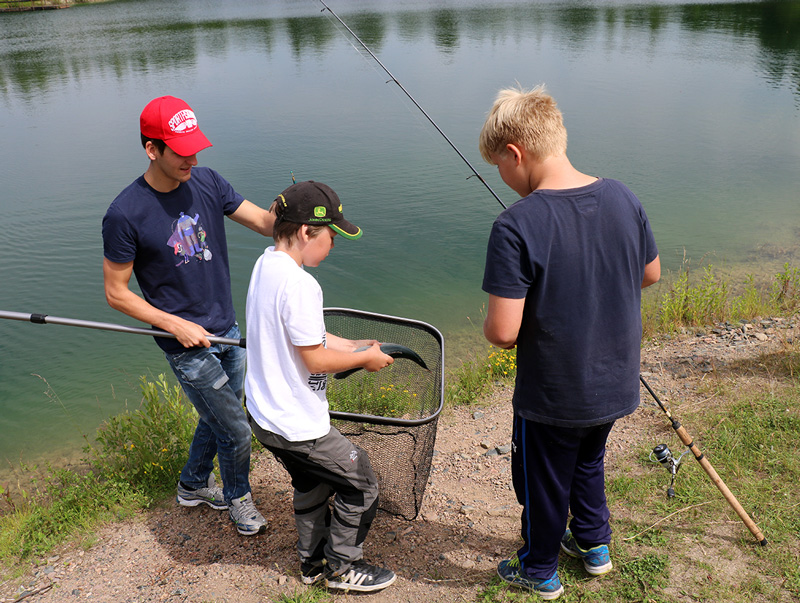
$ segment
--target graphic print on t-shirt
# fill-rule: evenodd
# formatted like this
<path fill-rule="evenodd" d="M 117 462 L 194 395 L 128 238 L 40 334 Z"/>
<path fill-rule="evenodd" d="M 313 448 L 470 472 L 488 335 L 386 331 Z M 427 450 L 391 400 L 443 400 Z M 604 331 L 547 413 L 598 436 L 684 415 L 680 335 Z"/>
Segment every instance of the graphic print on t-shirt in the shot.
<path fill-rule="evenodd" d="M 308 380 L 308 385 L 311 391 L 325 391 L 327 386 L 327 373 L 318 373 L 316 374 L 310 374 Z M 323 332 L 322 340 L 323 347 L 327 348 L 327 333 Z"/>
<path fill-rule="evenodd" d="M 198 213 L 193 218 L 181 212 L 177 220 L 172 234 L 166 244 L 174 249 L 174 254 L 182 258 L 175 266 L 189 263 L 191 258 L 195 257 L 198 261 L 211 261 L 212 255 L 206 242 L 206 232 L 200 222 Z"/>

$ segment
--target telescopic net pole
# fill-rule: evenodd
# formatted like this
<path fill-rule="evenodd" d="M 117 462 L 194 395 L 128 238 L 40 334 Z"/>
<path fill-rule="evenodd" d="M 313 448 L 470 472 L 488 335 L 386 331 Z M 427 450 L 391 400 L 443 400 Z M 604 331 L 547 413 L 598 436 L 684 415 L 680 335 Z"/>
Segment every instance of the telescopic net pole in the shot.
<path fill-rule="evenodd" d="M 36 324 L 56 324 L 126 333 L 146 335 L 158 337 L 177 339 L 175 335 L 168 332 L 145 328 L 133 327 L 117 324 L 58 317 L 41 314 L 33 314 L 5 311 L 0 311 L 0 319 L 8 319 L 29 322 Z M 246 348 L 246 340 L 213 336 L 206 337 L 212 345 L 231 345 Z"/>
<path fill-rule="evenodd" d="M 680 423 L 671 414 L 661 401 L 645 379 L 640 374 L 640 381 L 670 421 L 679 438 L 689 449 L 731 506 L 758 541 L 761 546 L 767 546 L 767 540 L 729 489 Z"/>

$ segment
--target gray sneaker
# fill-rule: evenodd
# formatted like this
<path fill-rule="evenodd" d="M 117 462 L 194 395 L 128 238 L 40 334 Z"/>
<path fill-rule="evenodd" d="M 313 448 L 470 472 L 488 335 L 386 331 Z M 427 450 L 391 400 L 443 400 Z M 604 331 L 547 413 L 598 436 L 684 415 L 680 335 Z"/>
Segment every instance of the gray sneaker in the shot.
<path fill-rule="evenodd" d="M 236 525 L 237 530 L 240 534 L 247 535 L 255 535 L 265 533 L 267 524 L 266 520 L 255 507 L 253 502 L 251 493 L 247 492 L 243 497 L 231 500 L 228 508 L 230 518 Z"/>
<path fill-rule="evenodd" d="M 222 489 L 216 486 L 215 481 L 215 475 L 211 473 L 208 479 L 207 486 L 194 490 L 187 488 L 179 481 L 177 488 L 177 502 L 183 506 L 193 507 L 201 504 L 205 504 L 216 510 L 223 510 L 228 508 L 228 504 L 224 500 Z"/>

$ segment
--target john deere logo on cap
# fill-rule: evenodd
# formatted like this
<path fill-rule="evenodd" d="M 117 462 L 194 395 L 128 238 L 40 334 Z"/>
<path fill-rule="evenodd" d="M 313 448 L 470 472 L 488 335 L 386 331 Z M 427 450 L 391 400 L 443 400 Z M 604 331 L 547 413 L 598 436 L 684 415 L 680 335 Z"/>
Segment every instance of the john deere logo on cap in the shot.
<path fill-rule="evenodd" d="M 314 209 L 314 216 L 318 218 L 324 218 L 326 215 L 326 207 L 322 206 L 316 206 Z"/>

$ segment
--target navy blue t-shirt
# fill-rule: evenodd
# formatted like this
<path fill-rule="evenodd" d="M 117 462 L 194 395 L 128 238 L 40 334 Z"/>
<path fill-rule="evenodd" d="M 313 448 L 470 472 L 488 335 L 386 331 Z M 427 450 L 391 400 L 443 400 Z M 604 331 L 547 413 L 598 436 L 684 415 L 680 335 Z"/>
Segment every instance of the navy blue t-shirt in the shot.
<path fill-rule="evenodd" d="M 221 336 L 233 326 L 236 319 L 232 301 L 224 216 L 234 213 L 244 199 L 225 179 L 209 168 L 195 167 L 189 180 L 168 193 L 161 193 L 150 187 L 142 176 L 121 192 L 110 206 L 103 220 L 104 256 L 113 263 L 133 262 L 133 271 L 145 299 L 156 308 L 199 324 L 214 335 Z M 185 348 L 176 340 L 156 336 L 155 341 L 165 351 L 175 353 Z"/>
<path fill-rule="evenodd" d="M 638 406 L 641 334 L 641 288 L 645 266 L 659 255 L 645 212 L 636 196 L 620 181 L 601 179 L 583 188 L 564 190 L 537 190 L 514 204 L 496 218 L 489 240 L 483 286 L 483 291 L 503 298 L 526 299 L 517 345 L 517 375 L 513 403 L 516 414 L 528 420 L 566 427 L 584 427 L 606 423 L 629 414 Z"/>

